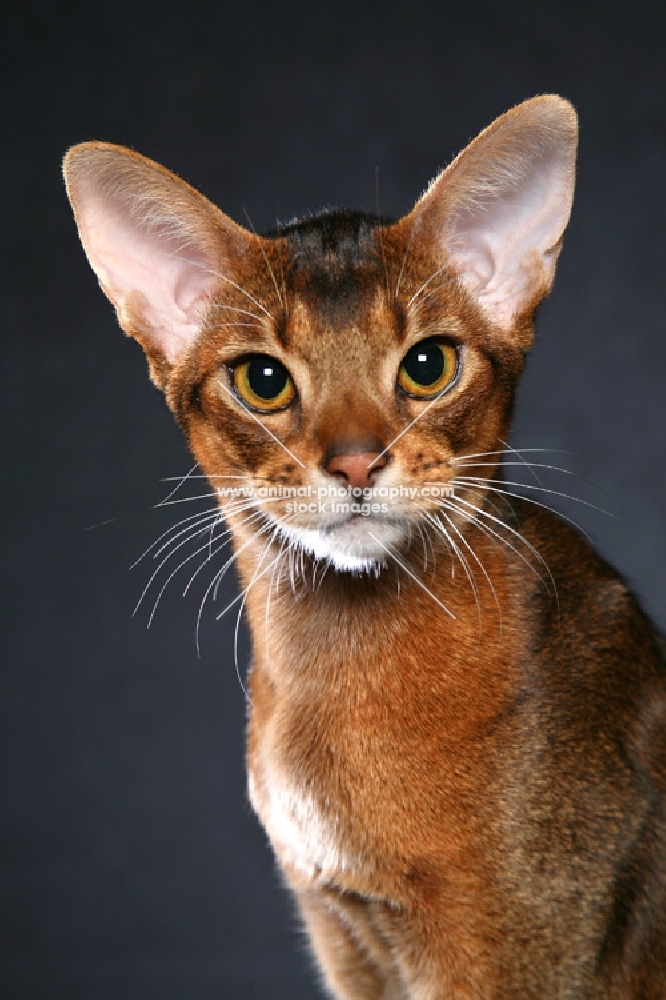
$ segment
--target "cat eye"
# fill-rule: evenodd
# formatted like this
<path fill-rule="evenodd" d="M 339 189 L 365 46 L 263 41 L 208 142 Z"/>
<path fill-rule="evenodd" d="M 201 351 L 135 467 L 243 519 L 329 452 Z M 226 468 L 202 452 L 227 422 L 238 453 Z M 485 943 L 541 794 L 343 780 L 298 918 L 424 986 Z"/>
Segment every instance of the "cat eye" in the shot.
<path fill-rule="evenodd" d="M 401 391 L 413 398 L 424 399 L 435 397 L 453 384 L 457 377 L 459 369 L 459 359 L 457 350 L 452 344 L 432 338 L 418 343 L 407 352 L 400 366 L 397 383 Z"/>
<path fill-rule="evenodd" d="M 296 392 L 292 378 L 284 365 L 276 359 L 264 354 L 256 354 L 235 365 L 233 369 L 233 383 L 236 393 L 242 401 L 254 409 L 264 412 L 273 412 L 287 407 L 295 398 Z"/>

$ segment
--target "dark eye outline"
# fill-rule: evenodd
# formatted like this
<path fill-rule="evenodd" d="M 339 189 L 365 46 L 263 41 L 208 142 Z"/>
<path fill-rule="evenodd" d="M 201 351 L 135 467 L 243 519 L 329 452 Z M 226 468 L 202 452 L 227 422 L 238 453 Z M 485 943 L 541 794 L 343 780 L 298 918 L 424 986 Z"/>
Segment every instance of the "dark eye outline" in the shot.
<path fill-rule="evenodd" d="M 432 336 L 423 339 L 412 346 L 401 360 L 396 381 L 396 388 L 401 394 L 409 398 L 424 401 L 432 400 L 444 395 L 453 388 L 459 379 L 462 368 L 461 354 L 459 345 L 444 337 L 438 336 Z M 454 372 L 449 381 L 436 391 L 425 394 L 411 392 L 403 387 L 400 383 L 400 375 L 406 358 L 414 349 L 432 344 L 451 349 L 455 352 L 456 363 Z"/>
<path fill-rule="evenodd" d="M 227 366 L 230 373 L 234 394 L 244 407 L 259 413 L 270 414 L 276 413 L 286 409 L 292 405 L 297 396 L 296 388 L 293 378 L 285 365 L 278 359 L 262 352 L 243 356 Z M 271 405 L 271 400 L 257 395 L 248 383 L 247 388 L 248 395 L 244 395 L 243 389 L 239 384 L 239 379 L 241 379 L 251 363 L 261 359 L 270 362 L 283 369 L 287 377 L 285 387 L 273 399 L 278 400 L 286 390 L 290 390 L 290 394 L 286 400 L 278 405 Z"/>

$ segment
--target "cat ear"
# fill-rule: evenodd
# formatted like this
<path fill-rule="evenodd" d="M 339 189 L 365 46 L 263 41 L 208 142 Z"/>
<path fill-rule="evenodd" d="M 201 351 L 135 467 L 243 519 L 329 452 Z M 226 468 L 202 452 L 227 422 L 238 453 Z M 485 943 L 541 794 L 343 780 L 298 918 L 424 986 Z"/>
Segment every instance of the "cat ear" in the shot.
<path fill-rule="evenodd" d="M 507 332 L 518 318 L 534 310 L 539 300 L 551 289 L 562 238 L 572 207 L 577 139 L 577 115 L 569 102 L 551 94 L 521 103 L 491 124 L 435 179 L 408 217 L 412 223 L 425 228 L 441 257 L 452 264 L 462 282 L 491 321 Z"/>
<path fill-rule="evenodd" d="M 216 289 L 225 281 L 224 272 L 233 268 L 233 262 L 256 237 L 239 227 L 190 186 L 158 164 L 130 150 L 106 143 L 90 142 L 71 147 L 64 160 L 63 169 L 68 195 L 73 208 L 83 247 L 105 293 L 114 304 L 121 327 L 143 344 L 153 369 L 153 376 L 169 369 L 199 334 L 206 306 Z"/>

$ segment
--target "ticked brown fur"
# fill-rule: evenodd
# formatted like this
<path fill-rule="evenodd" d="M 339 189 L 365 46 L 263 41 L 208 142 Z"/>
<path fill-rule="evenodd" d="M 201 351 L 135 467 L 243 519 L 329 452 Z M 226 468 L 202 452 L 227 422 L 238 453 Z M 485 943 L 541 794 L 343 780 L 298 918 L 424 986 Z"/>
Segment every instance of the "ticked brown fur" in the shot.
<path fill-rule="evenodd" d="M 599 998 L 655 1000 L 666 996 L 666 673 L 657 635 L 622 582 L 573 528 L 539 505 L 507 493 L 501 474 L 514 394 L 531 340 L 535 307 L 550 287 L 571 204 L 577 126 L 573 109 L 559 97 L 528 100 L 496 121 L 437 178 L 409 215 L 390 225 L 363 213 L 326 213 L 262 238 L 244 231 L 171 173 L 131 151 L 97 142 L 72 148 L 64 169 L 84 248 L 125 329 L 145 348 L 152 372 L 214 489 L 235 475 L 254 488 L 323 488 L 357 481 L 353 455 L 375 456 L 364 486 L 420 488 L 435 483 L 454 491 L 441 499 L 397 497 L 386 512 L 335 517 L 316 509 L 293 512 L 284 498 L 218 501 L 232 533 L 253 639 L 248 757 L 250 796 L 302 912 L 326 985 L 340 1000 L 461 1000 L 465 998 Z M 395 380 L 410 349 L 436 340 L 455 346 L 458 373 L 436 399 L 402 393 Z M 273 412 L 248 408 L 238 390 L 237 366 L 260 354 L 284 366 L 296 387 L 292 401 Z"/>

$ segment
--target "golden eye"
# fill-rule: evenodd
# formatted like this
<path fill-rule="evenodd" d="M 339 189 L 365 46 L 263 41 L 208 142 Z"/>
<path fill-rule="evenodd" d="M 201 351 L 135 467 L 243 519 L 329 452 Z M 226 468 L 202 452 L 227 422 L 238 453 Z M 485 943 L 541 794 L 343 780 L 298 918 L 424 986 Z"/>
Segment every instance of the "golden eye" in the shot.
<path fill-rule="evenodd" d="M 457 349 L 452 345 L 432 338 L 418 343 L 408 351 L 401 364 L 398 375 L 398 387 L 406 394 L 414 398 L 423 399 L 435 397 L 453 384 L 458 374 L 459 365 Z"/>
<path fill-rule="evenodd" d="M 273 412 L 287 407 L 295 398 L 296 392 L 292 378 L 284 365 L 276 359 L 264 354 L 257 354 L 233 367 L 233 382 L 235 390 L 240 399 L 254 409 L 264 412 Z"/>

